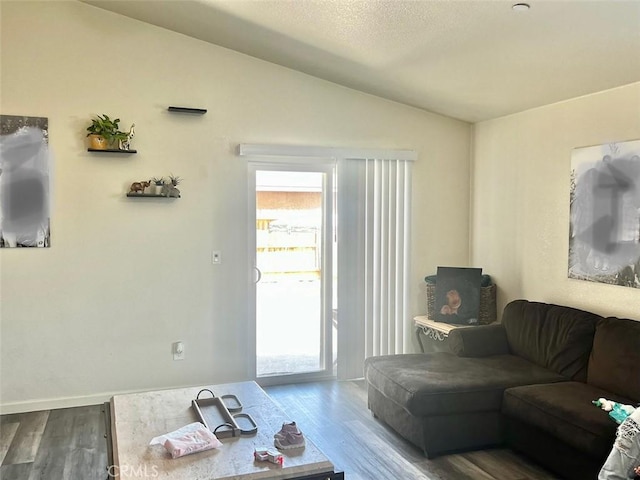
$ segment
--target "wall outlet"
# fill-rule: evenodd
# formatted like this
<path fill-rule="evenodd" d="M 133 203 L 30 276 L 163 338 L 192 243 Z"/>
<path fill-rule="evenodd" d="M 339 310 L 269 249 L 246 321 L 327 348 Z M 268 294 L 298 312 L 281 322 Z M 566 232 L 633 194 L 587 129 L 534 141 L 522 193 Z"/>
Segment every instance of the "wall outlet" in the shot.
<path fill-rule="evenodd" d="M 220 264 L 222 260 L 221 253 L 220 251 L 213 251 L 212 254 L 212 262 L 215 266 L 216 265 Z"/>
<path fill-rule="evenodd" d="M 184 350 L 184 346 L 183 342 L 179 341 L 172 344 L 173 358 L 173 360 L 184 360 L 184 354 L 185 356 Z"/>

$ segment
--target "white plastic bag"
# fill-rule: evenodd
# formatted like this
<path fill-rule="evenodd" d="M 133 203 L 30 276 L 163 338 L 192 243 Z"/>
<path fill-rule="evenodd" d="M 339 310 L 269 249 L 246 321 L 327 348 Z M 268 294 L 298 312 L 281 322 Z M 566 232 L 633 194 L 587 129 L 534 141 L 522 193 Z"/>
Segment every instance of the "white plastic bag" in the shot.
<path fill-rule="evenodd" d="M 164 446 L 171 455 L 173 459 L 193 453 L 220 447 L 222 444 L 213 433 L 208 430 L 204 425 L 198 422 L 194 422 L 177 430 L 154 438 L 150 441 L 150 445 L 154 445 L 159 444 Z"/>

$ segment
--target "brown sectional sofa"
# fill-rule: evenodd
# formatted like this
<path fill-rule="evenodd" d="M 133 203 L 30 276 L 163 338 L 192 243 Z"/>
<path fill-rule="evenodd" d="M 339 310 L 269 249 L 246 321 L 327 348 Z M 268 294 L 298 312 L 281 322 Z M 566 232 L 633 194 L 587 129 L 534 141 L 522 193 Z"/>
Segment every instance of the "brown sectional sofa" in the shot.
<path fill-rule="evenodd" d="M 626 319 L 607 318 L 569 307 L 517 300 L 505 307 L 502 323 L 454 330 L 449 337 L 450 352 L 396 355 L 367 358 L 365 365 L 369 407 L 374 414 L 431 457 L 445 453 L 506 444 L 530 456 L 564 478 L 586 480 L 595 478 L 613 443 L 616 425 L 605 412 L 592 405 L 591 401 L 603 397 L 623 403 L 636 405 L 640 400 L 640 322 Z"/>

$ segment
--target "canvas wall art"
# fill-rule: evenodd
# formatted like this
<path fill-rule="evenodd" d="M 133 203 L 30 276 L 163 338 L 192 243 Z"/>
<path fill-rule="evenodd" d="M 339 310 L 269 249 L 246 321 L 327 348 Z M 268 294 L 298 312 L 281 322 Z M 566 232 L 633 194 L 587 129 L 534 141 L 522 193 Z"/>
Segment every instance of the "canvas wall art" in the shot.
<path fill-rule="evenodd" d="M 457 324 L 478 324 L 480 305 L 480 296 L 482 268 L 437 267 L 436 296 L 434 303 L 436 321 Z"/>
<path fill-rule="evenodd" d="M 570 278 L 617 285 L 640 289 L 640 140 L 628 141 L 574 149 L 571 159 L 569 257 L 568 274 Z"/>
<path fill-rule="evenodd" d="M 5 115 L 0 115 L 0 248 L 29 247 L 50 247 L 50 164 L 48 140 L 48 119 L 44 117 L 36 117 Z"/>

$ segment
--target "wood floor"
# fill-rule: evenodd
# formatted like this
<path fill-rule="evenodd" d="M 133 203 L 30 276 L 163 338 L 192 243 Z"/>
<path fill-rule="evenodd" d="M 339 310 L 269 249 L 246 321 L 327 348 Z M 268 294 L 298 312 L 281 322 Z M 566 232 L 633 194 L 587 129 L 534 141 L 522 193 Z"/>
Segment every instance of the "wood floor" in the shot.
<path fill-rule="evenodd" d="M 389 428 L 373 417 L 367 406 L 367 395 L 364 381 L 347 382 L 327 382 L 270 387 L 264 388 L 270 396 L 323 452 L 339 470 L 344 471 L 346 480 L 554 480 L 558 478 L 508 449 L 493 449 L 445 456 L 433 459 L 426 459 L 421 451 L 399 437 Z"/>
<path fill-rule="evenodd" d="M 265 387 L 266 391 L 301 428 L 306 437 L 311 439 L 349 480 L 554 480 L 558 478 L 507 449 L 495 449 L 444 456 L 434 459 L 425 459 L 420 451 L 401 439 L 391 430 L 374 418 L 366 408 L 366 392 L 363 382 L 319 382 L 294 385 Z M 0 416 L 0 480 L 106 480 L 107 456 L 101 405 Z"/>
<path fill-rule="evenodd" d="M 104 435 L 105 429 L 101 411 L 102 405 L 89 406 L 0 416 L 0 480 L 106 480 L 107 453 Z"/>

